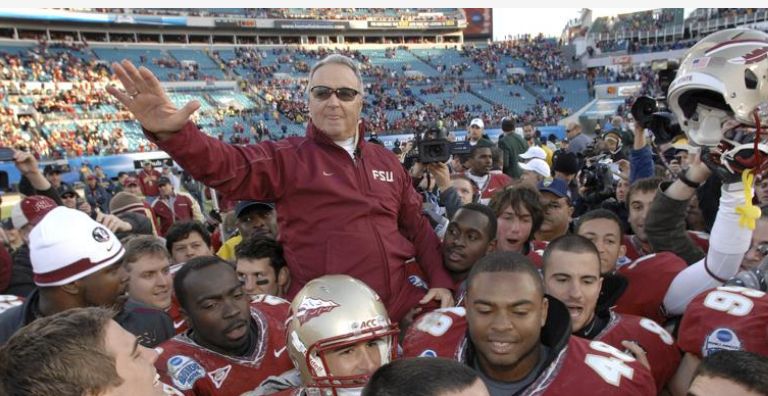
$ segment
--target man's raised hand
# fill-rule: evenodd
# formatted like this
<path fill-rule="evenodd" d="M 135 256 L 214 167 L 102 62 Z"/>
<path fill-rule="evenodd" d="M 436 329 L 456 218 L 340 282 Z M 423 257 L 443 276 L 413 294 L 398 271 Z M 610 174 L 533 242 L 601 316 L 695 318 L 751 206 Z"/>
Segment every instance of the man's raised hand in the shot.
<path fill-rule="evenodd" d="M 124 90 L 121 90 L 114 86 L 108 86 L 107 91 L 125 106 L 141 124 L 144 129 L 153 133 L 161 140 L 167 139 L 174 133 L 180 130 L 187 122 L 192 114 L 200 107 L 200 103 L 195 100 L 188 102 L 182 109 L 177 109 L 169 99 L 159 81 L 150 70 L 143 66 L 137 69 L 130 61 L 124 59 L 121 63 L 112 63 L 114 74 L 122 83 Z"/>

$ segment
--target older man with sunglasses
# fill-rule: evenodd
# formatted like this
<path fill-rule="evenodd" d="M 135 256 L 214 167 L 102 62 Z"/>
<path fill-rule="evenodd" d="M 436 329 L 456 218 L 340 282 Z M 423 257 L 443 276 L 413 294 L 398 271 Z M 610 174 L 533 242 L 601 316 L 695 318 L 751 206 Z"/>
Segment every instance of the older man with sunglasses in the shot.
<path fill-rule="evenodd" d="M 138 69 L 128 60 L 112 65 L 125 90 L 110 86 L 107 90 L 129 109 L 141 124 L 147 136 L 195 178 L 233 199 L 252 199 L 275 202 L 280 233 L 279 237 L 292 278 L 287 298 L 292 298 L 306 282 L 326 274 L 346 274 L 363 280 L 379 294 L 393 319 L 399 321 L 413 306 L 439 300 L 441 306 L 451 306 L 451 278 L 442 265 L 438 239 L 422 212 L 421 197 L 413 188 L 409 177 L 395 155 L 379 145 L 366 143 L 359 127 L 364 95 L 361 75 L 355 61 L 335 53 L 317 63 L 310 71 L 308 88 L 310 117 L 305 136 L 244 146 L 228 145 L 199 131 L 189 118 L 201 105 L 193 100 L 179 110 L 171 103 L 156 77 L 145 66 Z M 426 275 L 432 288 L 427 292 L 408 283 L 404 266 L 415 259 Z"/>

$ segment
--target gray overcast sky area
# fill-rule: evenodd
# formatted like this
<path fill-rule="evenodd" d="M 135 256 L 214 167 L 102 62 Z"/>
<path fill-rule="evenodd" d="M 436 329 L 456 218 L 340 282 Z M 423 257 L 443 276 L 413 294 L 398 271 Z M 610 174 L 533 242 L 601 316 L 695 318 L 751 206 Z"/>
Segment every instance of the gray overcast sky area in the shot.
<path fill-rule="evenodd" d="M 493 8 L 493 17 L 494 40 L 502 40 L 506 35 L 535 34 L 542 33 L 546 36 L 552 36 L 559 37 L 568 21 L 579 17 L 581 8 Z M 594 18 L 646 10 L 651 8 L 592 8 Z M 685 8 L 686 17 L 695 8 Z"/>

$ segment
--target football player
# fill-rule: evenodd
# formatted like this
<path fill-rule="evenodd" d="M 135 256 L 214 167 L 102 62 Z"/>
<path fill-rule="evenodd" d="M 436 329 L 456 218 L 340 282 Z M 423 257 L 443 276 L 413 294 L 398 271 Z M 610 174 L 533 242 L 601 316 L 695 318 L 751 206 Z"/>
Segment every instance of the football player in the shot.
<path fill-rule="evenodd" d="M 565 235 L 554 240 L 548 245 L 543 257 L 544 262 L 543 271 L 546 293 L 556 298 L 565 304 L 570 314 L 573 334 L 586 339 L 601 341 L 619 349 L 634 349 L 632 343 L 640 347 L 634 351 L 639 359 L 646 356 L 657 387 L 660 391 L 676 371 L 681 358 L 673 337 L 657 323 L 650 319 L 637 316 L 617 313 L 605 306 L 598 309 L 597 305 L 603 279 L 600 270 L 600 256 L 595 246 L 590 240 L 578 235 Z M 605 224 L 615 228 L 614 232 L 620 229 L 619 224 Z"/>
<path fill-rule="evenodd" d="M 160 345 L 162 352 L 155 365 L 162 378 L 187 395 L 238 395 L 253 389 L 253 384 L 290 369 L 292 365 L 285 351 L 285 321 L 288 316 L 289 305 L 287 301 L 271 296 L 264 295 L 252 300 L 244 291 L 235 271 L 230 264 L 214 256 L 195 257 L 178 270 L 174 279 L 174 290 L 179 302 L 182 314 L 186 317 L 189 329 Z"/>
<path fill-rule="evenodd" d="M 362 282 L 347 275 L 327 275 L 311 281 L 305 285 L 292 301 L 286 332 L 288 353 L 296 369 L 269 378 L 247 395 L 260 395 L 273 394 L 289 396 L 338 395 L 359 395 L 371 376 L 378 368 L 394 359 L 397 347 L 396 338 L 399 332 L 396 325 L 392 323 L 380 298 L 373 290 Z"/>
<path fill-rule="evenodd" d="M 651 395 L 656 393 L 656 387 L 650 371 L 634 358 L 607 344 L 570 336 L 570 316 L 565 306 L 556 299 L 546 296 L 540 275 L 529 259 L 517 253 L 493 252 L 477 262 L 469 274 L 466 309 L 460 307 L 438 310 L 420 317 L 407 332 L 403 345 L 405 357 L 422 356 L 443 357 L 457 360 L 476 370 L 492 395 L 508 395 L 531 392 L 541 395 L 583 394 L 620 395 Z"/>

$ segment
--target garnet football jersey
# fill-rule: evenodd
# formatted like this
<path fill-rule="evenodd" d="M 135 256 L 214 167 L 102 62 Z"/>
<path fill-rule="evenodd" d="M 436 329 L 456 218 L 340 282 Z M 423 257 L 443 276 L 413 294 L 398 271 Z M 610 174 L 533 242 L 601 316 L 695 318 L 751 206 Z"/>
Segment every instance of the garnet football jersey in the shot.
<path fill-rule="evenodd" d="M 180 311 L 180 307 L 177 299 L 174 292 L 172 295 L 171 304 L 166 313 L 171 317 L 173 324 L 175 333 L 178 335 L 186 331 L 188 327 L 186 320 L 182 315 Z"/>
<path fill-rule="evenodd" d="M 666 317 L 663 306 L 663 301 L 672 282 L 679 273 L 687 267 L 685 261 L 673 253 L 663 252 L 643 256 L 631 263 L 620 267 L 617 272 L 628 280 L 628 287 L 617 301 L 615 309 L 616 312 L 634 315 L 649 318 L 660 324 L 664 324 Z"/>
<path fill-rule="evenodd" d="M 527 395 L 580 395 L 584 394 L 607 395 L 656 395 L 656 386 L 652 374 L 634 358 L 607 344 L 599 341 L 591 341 L 571 336 L 566 347 L 561 350 L 550 364 L 522 394 Z M 464 308 L 458 307 L 437 310 L 422 316 L 407 331 L 403 345 L 403 357 L 442 357 L 464 362 L 468 342 L 467 325 Z"/>
<path fill-rule="evenodd" d="M 529 253 L 526 255 L 531 261 L 537 269 L 543 269 L 543 253 L 549 243 L 550 242 L 544 241 L 535 241 L 535 240 L 529 243 Z"/>
<path fill-rule="evenodd" d="M 280 374 L 293 368 L 287 353 L 285 343 L 285 322 L 288 316 L 290 305 L 287 301 L 273 296 L 261 295 L 255 297 L 251 303 L 251 316 L 258 330 L 256 346 L 252 353 L 245 357 L 233 357 L 219 354 L 196 344 L 186 333 L 180 334 L 160 345 L 161 354 L 155 364 L 162 381 L 172 385 L 187 395 L 238 395 L 251 390 L 267 377 Z"/>
<path fill-rule="evenodd" d="M 481 186 L 481 193 L 479 203 L 486 205 L 490 202 L 491 198 L 499 191 L 503 189 L 507 186 L 512 183 L 512 179 L 508 176 L 502 173 L 489 173 L 489 179 L 485 186 Z"/>
<path fill-rule="evenodd" d="M 718 350 L 744 350 L 768 357 L 768 295 L 762 291 L 734 286 L 722 286 L 702 293 L 693 299 L 684 313 L 678 336 L 678 346 L 685 352 L 691 353 L 701 359 Z"/>
<path fill-rule="evenodd" d="M 659 392 L 674 374 L 680 363 L 681 355 L 675 344 L 674 338 L 655 321 L 642 317 L 611 312 L 610 320 L 604 329 L 593 339 L 610 345 L 621 350 L 626 350 L 621 341 L 636 341 L 647 354 L 647 358 L 650 364 L 652 373 Z"/>
<path fill-rule="evenodd" d="M 624 235 L 624 244 L 626 248 L 626 252 L 625 256 L 629 259 L 633 261 L 652 252 L 643 249 L 641 242 L 633 235 Z M 709 234 L 703 232 L 693 231 L 688 231 L 688 236 L 696 245 L 702 249 L 705 254 L 708 252 L 709 244 Z"/>

